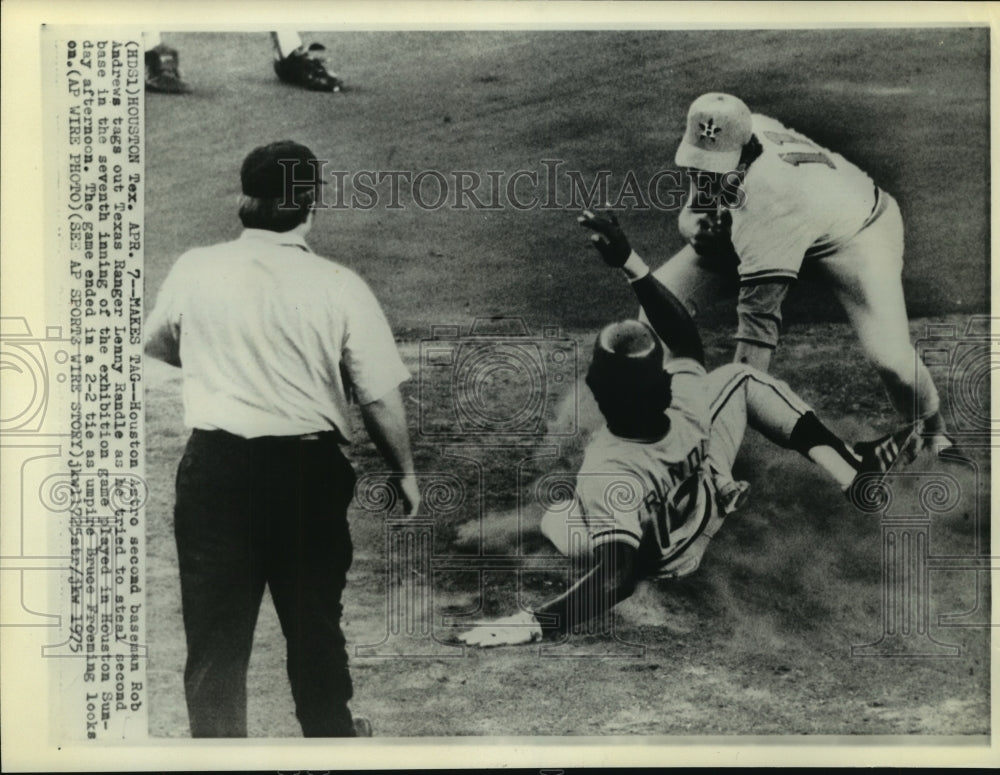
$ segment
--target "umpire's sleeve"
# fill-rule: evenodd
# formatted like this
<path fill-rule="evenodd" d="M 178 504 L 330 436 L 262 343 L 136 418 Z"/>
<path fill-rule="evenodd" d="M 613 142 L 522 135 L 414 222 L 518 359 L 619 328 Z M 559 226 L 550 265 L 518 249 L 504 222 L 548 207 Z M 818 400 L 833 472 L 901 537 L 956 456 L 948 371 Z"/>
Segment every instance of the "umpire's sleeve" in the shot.
<path fill-rule="evenodd" d="M 159 292 L 156 303 L 145 324 L 144 350 L 145 354 L 176 367 L 181 367 L 180 350 L 180 337 L 181 315 L 177 309 L 175 268 L 164 281 Z"/>
<path fill-rule="evenodd" d="M 353 389 L 359 404 L 364 405 L 378 400 L 410 378 L 410 373 L 401 360 L 391 328 L 376 298 L 363 280 L 357 277 L 349 295 L 350 305 L 345 318 L 345 334 L 342 355 L 342 367 Z"/>

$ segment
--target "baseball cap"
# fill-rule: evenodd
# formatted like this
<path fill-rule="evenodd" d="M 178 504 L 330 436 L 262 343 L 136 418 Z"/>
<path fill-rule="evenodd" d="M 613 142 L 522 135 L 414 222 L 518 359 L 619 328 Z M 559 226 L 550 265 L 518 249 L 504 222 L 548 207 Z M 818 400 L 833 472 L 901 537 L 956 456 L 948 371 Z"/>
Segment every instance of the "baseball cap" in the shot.
<path fill-rule="evenodd" d="M 313 163 L 317 161 L 317 157 L 305 146 L 290 140 L 282 140 L 255 148 L 246 157 L 241 168 L 241 187 L 245 195 L 257 198 L 283 199 L 296 187 L 312 184 L 317 187 L 324 184 L 321 165 Z"/>
<path fill-rule="evenodd" d="M 720 173 L 732 171 L 737 168 L 744 145 L 750 140 L 752 133 L 752 120 L 750 110 L 744 102 L 735 96 L 712 92 L 698 97 L 691 105 L 688 112 L 686 132 L 676 152 L 675 161 L 678 166 Z"/>

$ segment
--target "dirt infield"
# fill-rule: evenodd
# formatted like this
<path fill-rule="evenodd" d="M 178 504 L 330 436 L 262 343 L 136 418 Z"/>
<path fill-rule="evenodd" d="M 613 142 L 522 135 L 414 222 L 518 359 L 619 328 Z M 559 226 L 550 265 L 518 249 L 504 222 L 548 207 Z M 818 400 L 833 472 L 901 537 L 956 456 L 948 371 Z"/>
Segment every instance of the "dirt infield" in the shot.
<path fill-rule="evenodd" d="M 324 212 L 309 240 L 316 251 L 357 269 L 381 298 L 415 379 L 405 387 L 419 470 L 454 476 L 466 500 L 434 517 L 433 550 L 442 567 L 418 582 L 386 573 L 384 520 L 355 504 L 351 516 L 356 553 L 346 596 L 345 628 L 352 651 L 356 710 L 372 718 L 378 736 L 555 735 L 989 734 L 989 591 L 985 576 L 935 558 L 926 600 L 929 632 L 908 639 L 893 659 L 851 649 L 878 642 L 887 628 L 882 531 L 878 515 L 858 513 L 802 459 L 750 434 L 736 473 L 752 482 L 751 504 L 726 524 L 696 575 L 672 586 L 647 584 L 619 609 L 614 635 L 580 635 L 560 651 L 529 648 L 466 653 L 449 641 L 448 616 L 476 610 L 493 616 L 539 600 L 566 585 L 565 569 L 475 572 L 447 569 L 449 560 L 470 554 L 468 524 L 481 522 L 485 552 L 549 556 L 531 525 L 532 482 L 549 471 L 571 469 L 580 453 L 579 437 L 437 435 L 422 386 L 442 401 L 443 381 L 427 382 L 420 348 L 437 324 L 468 329 L 475 317 L 520 316 L 535 335 L 556 326 L 584 364 L 596 326 L 634 312 L 629 291 L 592 256 L 570 208 L 384 207 Z M 237 168 L 251 146 L 286 136 L 308 144 L 336 170 L 476 171 L 546 171 L 544 159 L 589 177 L 606 168 L 617 182 L 631 169 L 641 181 L 670 166 L 688 100 L 705 90 L 726 89 L 856 161 L 900 201 L 908 228 L 905 283 L 916 341 L 933 325 L 950 324 L 960 333 L 988 303 L 989 159 L 986 32 L 926 29 L 902 31 L 691 32 L 319 33 L 351 90 L 341 95 L 310 95 L 284 86 L 273 77 L 266 34 L 164 34 L 179 53 L 192 96 L 147 98 L 146 287 L 150 301 L 180 251 L 237 235 Z M 147 364 L 148 592 L 150 735 L 187 736 L 182 681 L 184 646 L 171 516 L 173 476 L 184 442 L 178 371 Z M 789 328 L 773 368 L 847 438 L 869 437 L 891 425 L 889 405 L 828 294 L 802 283 L 788 308 Z M 955 495 L 928 525 L 932 558 L 968 557 L 989 544 L 989 458 L 984 450 L 970 467 L 921 460 L 899 483 L 900 504 L 933 478 L 955 481 Z M 250 672 L 250 735 L 276 737 L 299 735 L 285 674 L 283 641 L 273 608 L 264 600 Z M 621 217 L 638 250 L 656 264 L 679 245 L 674 213 L 634 209 Z M 427 599 L 433 618 L 416 620 L 412 634 L 392 638 L 395 588 Z M 715 309 L 703 321 L 710 366 L 731 357 L 731 312 Z M 495 516 L 516 510 L 519 497 L 528 504 L 520 547 Z M 445 450 L 450 444 L 500 445 L 480 465 Z M 350 450 L 359 475 L 382 469 L 367 442 Z M 934 641 L 958 647 L 954 654 L 916 657 Z M 563 400 L 573 381 L 552 389 Z M 944 381 L 946 396 L 961 387 Z"/>

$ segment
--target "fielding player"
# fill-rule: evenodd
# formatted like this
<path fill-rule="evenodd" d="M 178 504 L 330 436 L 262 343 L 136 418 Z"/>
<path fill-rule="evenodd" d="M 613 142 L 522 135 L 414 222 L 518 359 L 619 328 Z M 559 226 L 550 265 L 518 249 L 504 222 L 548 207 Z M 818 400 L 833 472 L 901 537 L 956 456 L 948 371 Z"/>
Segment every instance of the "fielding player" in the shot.
<path fill-rule="evenodd" d="M 587 619 L 600 616 L 631 594 L 642 578 L 678 578 L 694 572 L 732 505 L 716 488 L 717 478 L 731 482 L 731 469 L 748 424 L 780 446 L 796 450 L 819 465 L 851 498 L 864 497 L 863 489 L 880 480 L 895 460 L 879 457 L 871 446 L 860 456 L 822 424 L 806 404 L 784 383 L 745 364 L 729 364 L 706 374 L 701 343 L 695 324 L 680 301 L 656 279 L 630 245 L 615 221 L 586 211 L 580 222 L 595 232 L 594 242 L 607 264 L 624 269 L 651 325 L 635 320 L 610 324 L 599 333 L 586 380 L 607 423 L 590 439 L 576 482 L 576 512 L 586 523 L 594 566 L 564 594 L 530 611 L 476 627 L 458 637 L 468 645 L 485 646 L 520 644 L 563 633 Z M 543 531 L 564 554 L 571 552 L 565 520 L 550 511 L 543 520 Z M 636 507 L 620 508 L 608 494 L 618 480 L 637 489 Z M 661 339 L 669 349 L 666 367 Z"/>
<path fill-rule="evenodd" d="M 274 55 L 274 71 L 281 81 L 313 91 L 340 92 L 344 85 L 337 76 L 327 70 L 324 45 L 315 42 L 306 47 L 297 32 L 281 31 L 271 33 Z M 189 84 L 183 80 L 179 68 L 179 55 L 175 49 L 163 43 L 159 33 L 145 33 L 145 88 L 149 91 L 162 93 L 183 94 L 191 91 Z"/>
<path fill-rule="evenodd" d="M 284 140 L 254 149 L 242 164 L 239 216 L 245 228 L 237 240 L 190 250 L 179 258 L 164 281 L 147 324 L 145 353 L 182 369 L 185 425 L 193 429 L 176 474 L 175 528 L 187 649 L 184 685 L 193 737 L 246 737 L 247 729 L 246 675 L 264 586 L 269 588 L 287 645 L 287 672 L 304 737 L 370 736 L 368 721 L 351 718 L 352 684 L 341 621 L 341 598 L 353 553 L 346 511 L 354 493 L 355 474 L 341 447 L 352 439 L 348 395 L 356 398 L 367 432 L 397 478 L 407 514 L 417 513 L 419 499 L 399 385 L 409 377 L 382 309 L 364 281 L 349 269 L 314 254 L 304 240 L 313 223 L 320 184 L 315 156 L 303 145 Z"/>
<path fill-rule="evenodd" d="M 691 194 L 679 218 L 679 228 L 689 244 L 654 273 L 685 305 L 693 315 L 722 296 L 738 293 L 737 361 L 766 371 L 779 339 L 782 301 L 802 272 L 829 286 L 844 308 L 865 353 L 881 377 L 894 408 L 915 432 L 905 439 L 904 457 L 910 460 L 923 448 L 957 455 L 939 412 L 939 396 L 928 371 L 911 346 L 901 278 L 903 262 L 903 223 L 897 202 L 855 165 L 769 117 L 752 113 L 742 101 L 728 94 L 708 93 L 691 103 L 686 132 L 676 154 L 676 163 L 692 172 Z M 893 445 L 895 433 L 879 441 Z"/>

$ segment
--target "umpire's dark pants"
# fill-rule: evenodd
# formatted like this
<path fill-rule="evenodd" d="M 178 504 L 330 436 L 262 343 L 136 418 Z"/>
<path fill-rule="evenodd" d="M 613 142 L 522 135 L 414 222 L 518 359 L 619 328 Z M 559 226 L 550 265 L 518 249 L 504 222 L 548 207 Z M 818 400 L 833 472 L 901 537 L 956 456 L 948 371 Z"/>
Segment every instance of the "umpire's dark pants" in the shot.
<path fill-rule="evenodd" d="M 353 694 L 344 637 L 340 627 L 341 597 L 353 554 L 346 514 L 356 479 L 332 432 L 306 437 L 269 437 L 246 439 L 220 431 L 193 431 L 177 472 L 175 522 L 187 648 L 185 692 L 193 737 L 245 737 L 247 733 L 246 677 L 256 622 L 265 584 L 269 587 L 287 644 L 287 668 L 298 717 L 305 737 L 354 736 L 353 723 L 347 704 Z"/>

